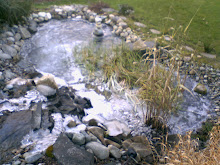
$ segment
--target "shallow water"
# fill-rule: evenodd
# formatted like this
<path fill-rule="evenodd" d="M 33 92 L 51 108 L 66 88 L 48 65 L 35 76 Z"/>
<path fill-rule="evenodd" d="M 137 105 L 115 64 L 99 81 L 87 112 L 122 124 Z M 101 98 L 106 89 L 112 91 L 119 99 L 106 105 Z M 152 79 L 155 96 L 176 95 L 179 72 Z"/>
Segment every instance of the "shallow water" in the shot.
<path fill-rule="evenodd" d="M 25 58 L 26 62 L 34 65 L 37 70 L 43 74 L 49 73 L 54 75 L 59 86 L 66 85 L 72 86 L 76 90 L 78 95 L 89 98 L 93 106 L 93 108 L 86 110 L 87 118 L 94 116 L 102 123 L 108 120 L 116 119 L 126 123 L 132 131 L 133 135 L 138 134 L 144 134 L 150 137 L 150 128 L 144 126 L 143 114 L 141 110 L 137 108 L 122 95 L 113 93 L 108 101 L 103 95 L 97 93 L 92 89 L 86 89 L 84 81 L 84 77 L 81 73 L 80 67 L 75 64 L 72 52 L 75 46 L 80 47 L 94 41 L 95 39 L 92 33 L 95 27 L 95 23 L 90 23 L 84 20 L 78 19 L 59 21 L 57 20 L 52 20 L 41 27 L 38 28 L 38 32 L 28 41 L 24 45 L 21 53 Z M 188 93 L 184 91 L 184 100 L 182 104 L 182 110 L 179 111 L 178 115 L 172 115 L 168 123 L 171 129 L 171 133 L 184 133 L 190 130 L 195 130 L 201 126 L 201 123 L 207 119 L 207 115 L 211 105 L 210 101 L 206 98 L 193 97 Z M 68 115 L 63 119 L 60 114 L 52 114 L 55 121 L 55 126 L 51 134 L 48 130 L 41 130 L 34 132 L 30 132 L 23 140 L 22 145 L 35 144 L 35 148 L 33 152 L 39 152 L 45 150 L 45 148 L 54 143 L 57 137 L 62 131 L 67 132 L 73 132 L 85 129 L 85 125 L 81 123 L 77 128 L 70 129 L 66 126 L 68 122 L 73 116 Z M 118 44 L 122 41 L 119 38 L 112 36 L 111 28 L 107 26 L 104 26 L 104 36 L 99 44 L 106 45 Z M 44 100 L 45 98 L 38 93 L 36 94 L 32 94 L 37 91 L 30 91 L 25 98 L 34 97 L 29 99 L 21 110 L 28 108 L 28 104 L 32 101 Z M 4 108 L 8 108 L 12 111 L 19 110 L 18 106 L 12 106 L 14 101 L 19 102 L 15 105 L 22 105 L 24 97 L 19 99 L 12 100 L 7 100 L 3 105 Z M 186 82 L 186 87 L 191 90 L 195 87 L 196 82 L 189 78 Z M 102 86 L 98 86 L 104 88 L 105 84 Z"/>

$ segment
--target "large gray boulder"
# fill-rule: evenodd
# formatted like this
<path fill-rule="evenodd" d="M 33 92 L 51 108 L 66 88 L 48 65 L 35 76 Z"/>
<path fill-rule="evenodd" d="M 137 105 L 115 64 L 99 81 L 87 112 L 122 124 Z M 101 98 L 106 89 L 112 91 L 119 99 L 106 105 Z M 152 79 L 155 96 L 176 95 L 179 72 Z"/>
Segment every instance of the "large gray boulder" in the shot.
<path fill-rule="evenodd" d="M 32 112 L 30 111 L 19 111 L 21 112 L 16 112 L 4 114 L 3 116 L 0 116 L 0 164 L 2 164 L 7 161 L 12 159 L 11 158 L 15 155 L 12 155 L 12 150 L 17 148 L 20 147 L 21 143 L 21 141 L 25 135 L 29 133 L 29 132 L 32 128 Z"/>
<path fill-rule="evenodd" d="M 68 137 L 64 134 L 61 134 L 58 138 L 53 146 L 53 154 L 59 163 L 63 165 L 93 165 L 94 163 L 94 159 L 93 154 L 90 153 L 81 148 L 77 145 L 72 143 Z"/>

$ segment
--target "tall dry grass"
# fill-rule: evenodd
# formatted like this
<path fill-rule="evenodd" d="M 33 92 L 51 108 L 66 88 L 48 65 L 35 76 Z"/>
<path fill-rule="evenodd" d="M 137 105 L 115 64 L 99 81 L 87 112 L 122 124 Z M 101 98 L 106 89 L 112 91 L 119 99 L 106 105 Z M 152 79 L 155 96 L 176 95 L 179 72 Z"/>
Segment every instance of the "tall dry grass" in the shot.
<path fill-rule="evenodd" d="M 145 114 L 145 120 L 147 121 L 152 118 L 159 120 L 163 119 L 162 122 L 165 123 L 170 113 L 176 110 L 176 106 L 178 102 L 179 96 L 180 91 L 184 88 L 184 82 L 181 78 L 179 72 L 179 67 L 174 58 L 175 57 L 171 58 L 168 66 L 164 66 L 164 65 L 158 62 L 160 60 L 158 50 L 154 49 L 148 50 L 145 55 L 141 55 L 137 52 L 132 51 L 124 45 L 122 45 L 115 47 L 111 48 L 111 50 L 105 49 L 98 49 L 93 46 L 83 48 L 82 50 L 73 54 L 78 54 L 78 56 L 90 72 L 94 72 L 100 69 L 102 70 L 106 81 L 111 87 L 115 87 L 121 84 L 125 84 L 124 87 L 126 87 L 127 91 L 137 87 L 138 91 L 135 96 L 130 97 L 130 100 L 135 103 L 141 104 L 145 104 L 145 110 L 143 110 Z"/>
<path fill-rule="evenodd" d="M 170 165 L 219 165 L 220 163 L 220 126 L 214 126 L 212 130 L 209 134 L 209 139 L 206 148 L 202 150 L 198 150 L 198 140 L 192 140 L 191 137 L 191 132 L 184 136 L 179 135 L 179 141 L 175 147 L 171 149 L 167 144 L 163 146 L 165 146 L 164 151 L 166 163 Z"/>

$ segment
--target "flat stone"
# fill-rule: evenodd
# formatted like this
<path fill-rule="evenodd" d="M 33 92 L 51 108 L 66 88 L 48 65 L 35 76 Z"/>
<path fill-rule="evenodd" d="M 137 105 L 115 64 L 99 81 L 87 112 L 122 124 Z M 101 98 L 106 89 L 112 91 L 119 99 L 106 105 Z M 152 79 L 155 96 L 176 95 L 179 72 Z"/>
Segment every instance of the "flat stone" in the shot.
<path fill-rule="evenodd" d="M 19 30 L 20 29 L 22 39 L 27 39 L 31 37 L 31 35 L 29 31 L 25 28 L 20 26 Z"/>
<path fill-rule="evenodd" d="M 188 46 L 186 46 L 182 47 L 191 52 L 195 51 L 194 50 L 194 49 Z"/>
<path fill-rule="evenodd" d="M 206 53 L 199 53 L 203 56 L 211 59 L 215 59 L 216 57 L 217 56 L 212 54 Z"/>
<path fill-rule="evenodd" d="M 145 24 L 138 22 L 134 22 L 134 26 L 135 25 L 142 28 L 146 28 L 147 26 Z"/>
<path fill-rule="evenodd" d="M 161 34 L 161 32 L 155 29 L 150 29 L 151 33 L 155 34 L 159 34 L 157 35 Z"/>
<path fill-rule="evenodd" d="M 34 163 L 35 162 L 42 157 L 44 156 L 40 153 L 34 153 L 28 152 L 23 155 L 25 159 L 25 162 L 28 163 Z"/>
<path fill-rule="evenodd" d="M 93 154 L 90 153 L 83 149 L 82 149 L 77 145 L 71 142 L 68 137 L 64 134 L 61 134 L 58 138 L 53 146 L 53 154 L 59 163 L 59 164 L 68 165 L 93 165 L 94 163 L 94 159 Z"/>
<path fill-rule="evenodd" d="M 141 143 L 138 143 L 134 142 L 129 146 L 132 148 L 142 157 L 140 158 L 144 158 L 152 154 L 152 151 L 150 145 L 145 145 Z"/>
<path fill-rule="evenodd" d="M 102 160 L 107 159 L 109 156 L 109 149 L 103 145 L 97 142 L 90 142 L 88 143 L 87 143 L 85 147 L 87 148 L 85 149 L 91 149 L 96 157 Z"/>
<path fill-rule="evenodd" d="M 107 128 L 108 135 L 111 136 L 116 136 L 121 134 L 125 134 L 127 136 L 131 131 L 126 124 L 117 120 L 113 120 L 111 121 L 106 121 L 104 124 Z"/>
<path fill-rule="evenodd" d="M 17 52 L 17 50 L 11 46 L 4 44 L 2 47 L 3 52 L 13 57 L 16 56 Z"/>

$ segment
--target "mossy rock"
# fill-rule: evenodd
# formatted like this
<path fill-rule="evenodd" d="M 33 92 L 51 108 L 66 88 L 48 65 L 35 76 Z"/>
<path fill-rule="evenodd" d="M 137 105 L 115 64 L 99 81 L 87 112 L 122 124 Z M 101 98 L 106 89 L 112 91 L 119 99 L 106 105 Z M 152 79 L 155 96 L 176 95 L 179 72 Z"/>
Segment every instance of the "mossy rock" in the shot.
<path fill-rule="evenodd" d="M 53 145 L 49 146 L 46 150 L 46 153 L 45 154 L 47 157 L 54 158 L 53 151 Z"/>
<path fill-rule="evenodd" d="M 194 91 L 198 93 L 203 95 L 207 95 L 207 89 L 204 84 L 202 84 L 198 83 L 194 89 Z"/>

